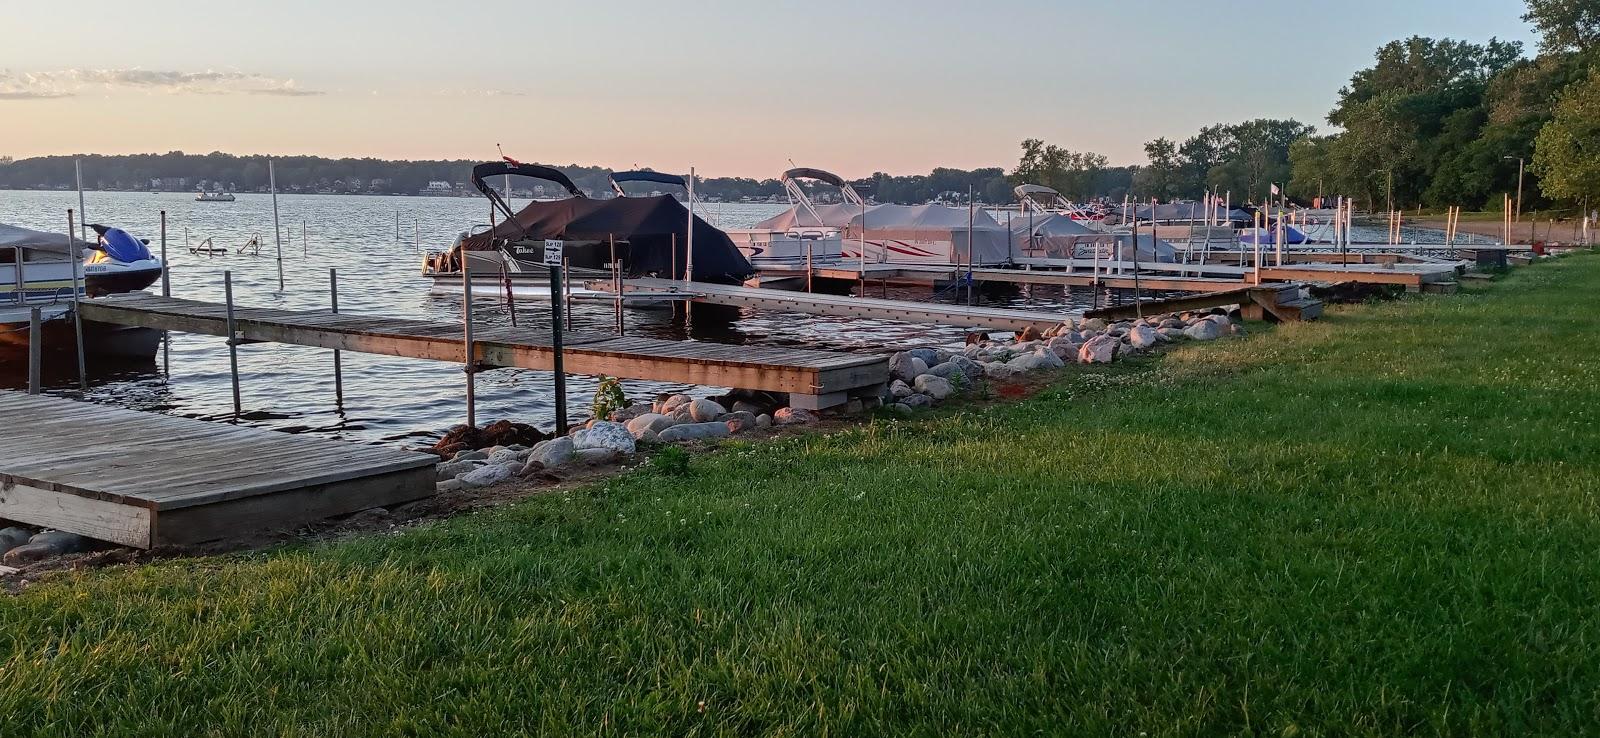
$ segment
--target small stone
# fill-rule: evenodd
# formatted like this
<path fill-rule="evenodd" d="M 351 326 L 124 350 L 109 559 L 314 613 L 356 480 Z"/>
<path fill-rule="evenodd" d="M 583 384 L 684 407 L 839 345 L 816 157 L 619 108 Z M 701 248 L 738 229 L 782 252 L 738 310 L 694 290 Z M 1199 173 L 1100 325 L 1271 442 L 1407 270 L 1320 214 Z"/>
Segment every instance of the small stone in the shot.
<path fill-rule="evenodd" d="M 695 399 L 689 405 L 690 418 L 696 422 L 713 422 L 729 411 L 720 404 L 707 399 Z"/>
<path fill-rule="evenodd" d="M 673 425 L 675 421 L 669 416 L 656 413 L 647 413 L 631 420 L 626 424 L 626 428 L 633 437 L 641 440 L 648 435 L 653 438 L 661 431 Z"/>
<path fill-rule="evenodd" d="M 525 461 L 526 453 L 521 451 L 507 447 L 503 447 L 490 453 L 488 459 L 488 463 L 495 464 L 502 464 Z"/>
<path fill-rule="evenodd" d="M 1159 328 L 1176 329 L 1182 329 L 1184 325 L 1183 321 L 1170 317 L 1161 320 L 1158 326 Z"/>
<path fill-rule="evenodd" d="M 658 413 L 670 415 L 677 409 L 692 402 L 694 398 L 683 394 L 675 394 L 666 398 L 659 403 L 655 410 Z"/>
<path fill-rule="evenodd" d="M 913 364 L 914 357 L 907 352 L 897 352 L 891 356 L 889 364 L 891 376 L 896 379 L 907 381 L 913 380 L 916 375 Z"/>
<path fill-rule="evenodd" d="M 653 404 L 649 403 L 636 403 L 624 409 L 612 412 L 607 419 L 613 422 L 626 423 L 640 416 L 653 412 Z"/>
<path fill-rule="evenodd" d="M 483 451 L 477 450 L 468 450 L 457 453 L 452 460 L 455 461 L 487 460 L 489 458 L 489 454 Z"/>
<path fill-rule="evenodd" d="M 1017 341 L 1036 341 L 1041 339 L 1045 336 L 1034 326 L 1030 325 L 1017 333 Z"/>
<path fill-rule="evenodd" d="M 910 406 L 903 403 L 898 402 L 892 404 L 887 407 L 888 411 L 894 414 L 904 416 L 908 416 L 912 414 L 913 410 Z"/>
<path fill-rule="evenodd" d="M 446 493 L 460 491 L 471 488 L 469 486 L 457 479 L 451 479 L 436 482 L 436 493 Z"/>
<path fill-rule="evenodd" d="M 1186 336 L 1184 332 L 1181 328 L 1170 328 L 1164 327 L 1157 331 L 1158 335 L 1169 341 L 1175 341 Z"/>
<path fill-rule="evenodd" d="M 754 415 L 758 415 L 762 413 L 765 408 L 757 404 L 742 400 L 734 402 L 730 410 L 733 412 L 748 412 Z"/>
<path fill-rule="evenodd" d="M 1082 363 L 1112 363 L 1121 345 L 1119 340 L 1108 335 L 1101 335 L 1089 340 L 1081 347 L 1078 359 Z"/>
<path fill-rule="evenodd" d="M 1011 359 L 1007 364 L 1012 370 L 1019 373 L 1040 370 L 1050 366 L 1047 356 L 1054 358 L 1058 365 L 1060 361 L 1052 352 L 1031 352 Z"/>
<path fill-rule="evenodd" d="M 453 479 L 488 463 L 482 460 L 468 460 L 466 461 L 454 461 L 441 463 L 436 465 L 436 481 L 444 481 Z"/>
<path fill-rule="evenodd" d="M 635 439 L 624 424 L 601 421 L 588 429 L 577 432 L 572 437 L 575 450 L 595 448 L 609 448 L 619 454 L 632 454 L 635 450 Z"/>
<path fill-rule="evenodd" d="M 740 411 L 729 413 L 718 420 L 727 424 L 730 433 L 737 433 L 756 428 L 756 415 L 746 411 Z"/>
<path fill-rule="evenodd" d="M 758 428 L 766 428 L 772 426 L 774 423 L 773 417 L 768 414 L 759 414 L 756 419 L 756 424 Z"/>
<path fill-rule="evenodd" d="M 961 371 L 959 366 L 949 361 L 929 367 L 927 374 L 938 377 L 947 378 L 956 373 Z"/>
<path fill-rule="evenodd" d="M 468 487 L 485 487 L 503 482 L 515 476 L 518 470 L 510 464 L 488 464 L 456 477 L 457 481 Z"/>
<path fill-rule="evenodd" d="M 662 431 L 657 439 L 663 443 L 668 443 L 726 437 L 731 433 L 727 423 L 723 422 L 708 422 L 706 423 L 691 423 L 675 425 Z"/>
<path fill-rule="evenodd" d="M 1079 326 L 1080 330 L 1100 332 L 1104 331 L 1108 328 L 1108 324 L 1104 319 L 1096 318 L 1092 318 L 1082 321 Z"/>
<path fill-rule="evenodd" d="M 917 392 L 931 397 L 937 401 L 942 401 L 955 391 L 948 379 L 931 374 L 925 374 L 918 377 L 914 385 Z"/>
<path fill-rule="evenodd" d="M 909 408 L 915 409 L 932 407 L 934 403 L 933 399 L 927 395 L 918 393 L 903 399 L 901 403 Z"/>
<path fill-rule="evenodd" d="M 789 407 L 778 409 L 773 416 L 774 422 L 778 425 L 792 425 L 813 423 L 817 421 L 816 415 L 804 409 Z"/>
<path fill-rule="evenodd" d="M 983 365 L 984 371 L 984 376 L 990 379 L 1001 380 L 1010 379 L 1018 373 L 1018 370 L 1006 363 L 1000 362 L 992 362 Z"/>
<path fill-rule="evenodd" d="M 897 399 L 903 398 L 915 392 L 905 381 L 897 379 L 890 384 L 890 392 L 893 397 Z"/>

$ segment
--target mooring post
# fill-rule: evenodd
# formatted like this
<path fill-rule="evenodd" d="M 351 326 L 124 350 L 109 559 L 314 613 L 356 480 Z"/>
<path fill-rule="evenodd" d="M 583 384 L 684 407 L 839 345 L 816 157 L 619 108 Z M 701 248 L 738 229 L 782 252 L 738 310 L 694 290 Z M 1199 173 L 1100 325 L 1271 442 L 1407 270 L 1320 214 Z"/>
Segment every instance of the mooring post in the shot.
<path fill-rule="evenodd" d="M 33 395 L 40 394 L 41 386 L 42 344 L 41 309 L 36 306 L 30 308 L 29 323 L 28 385 L 28 394 Z"/>
<path fill-rule="evenodd" d="M 308 238 L 306 228 L 306 222 L 303 218 L 301 222 L 302 230 L 302 237 L 303 257 L 308 256 Z"/>
<path fill-rule="evenodd" d="M 463 370 L 466 376 L 466 424 L 475 427 L 475 367 L 473 340 L 472 284 L 470 276 L 469 261 L 464 251 L 462 257 L 463 321 L 463 339 L 464 361 Z"/>
<path fill-rule="evenodd" d="M 170 297 L 170 283 L 169 278 L 170 266 L 168 261 L 167 242 L 167 212 L 163 209 L 160 213 L 160 250 L 162 266 L 161 279 L 163 297 Z"/>
<path fill-rule="evenodd" d="M 813 270 L 813 256 L 812 241 L 808 240 L 806 242 L 805 262 L 806 270 L 806 291 L 810 294 L 813 290 L 813 284 L 812 280 Z"/>
<path fill-rule="evenodd" d="M 269 181 L 272 194 L 272 201 L 275 236 L 275 250 L 277 265 L 277 272 L 279 288 L 279 292 L 284 292 L 285 284 L 283 273 L 282 238 L 276 189 L 275 184 L 275 172 L 273 159 L 268 158 L 269 170 Z M 256 245 L 259 249 L 259 240 Z"/>
<path fill-rule="evenodd" d="M 225 270 L 224 276 L 227 342 L 229 352 L 232 393 L 235 419 L 242 413 L 237 355 L 237 336 L 231 277 L 231 270 Z"/>
<path fill-rule="evenodd" d="M 397 208 L 395 215 L 395 240 L 397 244 L 400 241 L 401 235 L 401 211 Z"/>
<path fill-rule="evenodd" d="M 570 305 L 571 301 L 570 260 L 563 255 L 562 261 L 561 278 L 561 295 L 565 303 Z M 572 320 L 571 309 L 564 310 L 563 321 L 566 329 L 571 330 L 572 326 Z"/>
<path fill-rule="evenodd" d="M 614 331 L 621 336 L 624 332 L 623 313 L 622 280 L 620 272 L 620 264 L 617 259 L 615 235 L 610 233 L 609 237 L 610 257 L 612 272 L 612 289 L 614 296 Z"/>
<path fill-rule="evenodd" d="M 336 397 L 336 404 L 341 407 L 343 403 L 342 380 L 342 358 L 340 349 L 334 349 L 333 354 L 334 373 Z M 330 293 L 331 313 L 337 315 L 339 311 L 337 285 L 337 273 L 335 268 L 330 268 Z"/>
<path fill-rule="evenodd" d="M 563 304 L 561 286 L 566 260 L 563 240 L 545 240 L 544 264 L 550 269 L 550 290 L 552 298 L 551 333 L 552 340 L 555 413 L 555 436 L 566 436 L 567 424 L 566 389 L 564 368 L 562 322 Z"/>
<path fill-rule="evenodd" d="M 72 307 L 79 386 L 81 391 L 87 391 L 87 380 L 80 301 L 83 292 L 80 278 L 81 262 L 81 252 L 72 235 L 74 227 L 74 211 L 68 208 L 68 260 L 71 273 Z M 20 266 L 22 258 L 19 250 L 16 258 Z"/>

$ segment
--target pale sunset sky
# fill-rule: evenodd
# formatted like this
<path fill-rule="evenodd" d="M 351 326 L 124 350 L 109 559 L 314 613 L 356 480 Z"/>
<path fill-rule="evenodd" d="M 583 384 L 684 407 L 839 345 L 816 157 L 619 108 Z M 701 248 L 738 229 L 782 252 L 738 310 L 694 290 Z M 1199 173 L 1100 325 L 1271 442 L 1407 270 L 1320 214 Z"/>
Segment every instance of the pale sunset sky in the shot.
<path fill-rule="evenodd" d="M 1068 1 L 734 0 L 581 0 L 172 2 L 83 0 L 55 3 L 0 1 L 0 156 L 183 151 L 403 158 L 494 158 L 497 141 L 519 160 L 683 171 L 693 164 L 704 175 L 773 177 L 793 161 L 854 177 L 877 171 L 923 173 L 935 166 L 1010 166 L 1024 137 L 1038 137 L 1070 148 L 1104 153 L 1117 164 L 1143 162 L 1142 143 L 1159 136 L 1183 139 L 1203 125 L 1262 117 L 1294 117 L 1321 127 L 1340 87 L 1388 40 L 1415 35 L 1533 42 L 1520 0 Z"/>

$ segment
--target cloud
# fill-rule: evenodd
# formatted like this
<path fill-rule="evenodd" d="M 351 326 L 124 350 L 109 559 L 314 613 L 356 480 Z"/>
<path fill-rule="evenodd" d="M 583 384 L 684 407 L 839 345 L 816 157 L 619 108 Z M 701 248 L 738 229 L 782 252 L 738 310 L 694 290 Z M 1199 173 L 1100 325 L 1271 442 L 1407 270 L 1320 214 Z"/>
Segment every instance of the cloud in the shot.
<path fill-rule="evenodd" d="M 127 69 L 72 69 L 32 72 L 15 72 L 0 69 L 0 99 L 43 99 L 75 96 L 93 88 L 157 91 L 173 94 L 245 94 L 299 97 L 322 95 L 321 91 L 299 88 L 293 79 L 281 79 L 257 73 L 210 70 L 191 72 L 131 68 Z"/>

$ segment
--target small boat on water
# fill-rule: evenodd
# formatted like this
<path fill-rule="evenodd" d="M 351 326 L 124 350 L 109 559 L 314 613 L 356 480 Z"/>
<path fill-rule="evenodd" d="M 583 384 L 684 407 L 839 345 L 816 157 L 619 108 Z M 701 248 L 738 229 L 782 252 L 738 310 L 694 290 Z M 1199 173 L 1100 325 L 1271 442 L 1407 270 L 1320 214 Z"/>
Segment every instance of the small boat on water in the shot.
<path fill-rule="evenodd" d="M 202 191 L 197 193 L 194 201 L 201 202 L 234 202 L 236 198 L 234 194 L 220 191 L 212 193 Z"/>
<path fill-rule="evenodd" d="M 432 281 L 432 294 L 461 294 L 464 275 L 470 279 L 475 294 L 486 298 L 499 297 L 509 291 L 515 299 L 549 300 L 549 271 L 543 264 L 545 240 L 562 240 L 573 300 L 613 300 L 611 293 L 583 288 L 583 281 L 611 278 L 613 253 L 621 276 L 684 279 L 690 272 L 689 254 L 692 241 L 692 279 L 703 282 L 738 284 L 755 272 L 725 233 L 693 214 L 672 195 L 630 196 L 601 200 L 587 197 L 563 172 L 537 165 L 492 162 L 475 166 L 470 179 L 503 218 L 492 227 L 483 224 L 459 235 L 448 251 L 431 253 L 425 256 L 423 274 Z M 507 175 L 538 179 L 559 184 L 570 196 L 556 201 L 534 201 L 516 213 L 485 180 Z M 683 301 L 680 293 L 630 293 L 623 303 L 634 307 L 661 306 Z M 679 184 L 662 180 L 674 176 L 653 174 L 657 183 Z"/>

